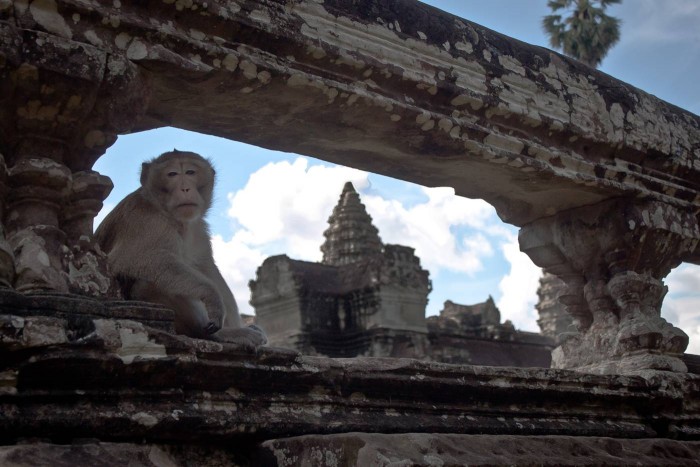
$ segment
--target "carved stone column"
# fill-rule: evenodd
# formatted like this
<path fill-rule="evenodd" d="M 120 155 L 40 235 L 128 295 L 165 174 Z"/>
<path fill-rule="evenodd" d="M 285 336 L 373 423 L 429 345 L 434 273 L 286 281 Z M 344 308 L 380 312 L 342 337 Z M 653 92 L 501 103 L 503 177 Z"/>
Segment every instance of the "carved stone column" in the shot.
<path fill-rule="evenodd" d="M 62 226 L 67 236 L 67 246 L 64 257 L 64 268 L 71 291 L 92 296 L 118 296 L 116 285 L 110 278 L 104 261 L 105 256 L 93 237 L 93 220 L 103 206 L 103 200 L 107 197 L 113 186 L 110 179 L 94 171 L 81 171 L 73 174 L 73 181 L 71 193 L 62 212 Z"/>
<path fill-rule="evenodd" d="M 0 139 L 9 167 L 7 208 L 2 218 L 14 256 L 16 273 L 13 286 L 20 291 L 46 291 L 117 297 L 118 292 L 107 270 L 106 258 L 92 238 L 92 222 L 113 186 L 108 178 L 90 170 L 95 161 L 116 139 L 118 134 L 130 130 L 145 110 L 149 87 L 138 68 L 121 55 L 116 55 L 88 44 L 72 40 L 68 30 L 54 34 L 42 32 L 44 12 L 55 16 L 55 12 L 41 10 L 47 5 L 37 3 L 30 11 L 18 10 L 13 22 L 0 20 L 0 88 L 4 95 L 0 113 Z"/>
<path fill-rule="evenodd" d="M 560 277 L 567 284 L 567 290 L 560 295 L 560 301 L 572 316 L 579 331 L 568 336 L 553 353 L 553 366 L 597 373 L 632 373 L 644 370 L 688 371 L 680 358 L 688 343 L 687 335 L 660 317 L 661 304 L 667 290 L 662 279 L 686 257 L 692 254 L 700 242 L 697 214 L 661 202 L 630 199 L 613 199 L 594 205 L 566 211 L 525 225 L 520 232 L 520 247 L 539 266 Z"/>
<path fill-rule="evenodd" d="M 62 274 L 61 250 L 65 242 L 65 234 L 59 227 L 59 215 L 61 207 L 67 196 L 72 181 L 70 170 L 64 165 L 49 158 L 35 157 L 27 157 L 19 159 L 10 170 L 9 178 L 10 188 L 6 221 L 9 242 L 14 252 L 16 273 L 15 288 L 19 291 L 26 292 L 42 290 L 50 290 L 60 292 L 68 292 L 66 280 Z"/>

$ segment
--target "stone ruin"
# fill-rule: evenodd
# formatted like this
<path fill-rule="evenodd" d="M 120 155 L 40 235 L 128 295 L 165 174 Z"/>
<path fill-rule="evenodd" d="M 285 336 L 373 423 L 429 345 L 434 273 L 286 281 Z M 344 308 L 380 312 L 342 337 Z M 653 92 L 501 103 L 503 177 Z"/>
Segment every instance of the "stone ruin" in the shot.
<path fill-rule="evenodd" d="M 551 367 L 551 352 L 554 347 L 554 340 L 549 337 L 536 333 L 517 330 L 510 321 L 501 322 L 500 312 L 490 295 L 485 302 L 472 305 L 460 305 L 447 300 L 438 316 L 431 316 L 426 319 L 430 341 L 430 359 L 444 363 L 520 367 Z"/>
<path fill-rule="evenodd" d="M 552 51 L 521 42 L 412 0 L 170 0 L 159 2 L 80 0 L 1 0 L 0 5 L 0 219 L 0 464 L 42 464 L 242 465 L 503 463 L 572 464 L 694 464 L 700 456 L 700 377 L 684 355 L 688 336 L 659 316 L 666 274 L 683 261 L 699 263 L 700 117 Z M 558 297 L 575 325 L 553 354 L 552 369 L 496 368 L 389 358 L 337 359 L 309 356 L 270 347 L 255 351 L 173 335 L 169 309 L 121 300 L 92 234 L 94 218 L 112 185 L 91 167 L 119 135 L 168 125 L 314 157 L 430 186 L 450 186 L 461 196 L 483 198 L 494 206 L 503 220 L 520 227 L 520 247 L 535 263 L 564 282 Z"/>
<path fill-rule="evenodd" d="M 328 221 L 329 225 L 324 234 L 326 239 L 321 248 L 323 259 L 321 263 L 293 260 L 285 255 L 271 256 L 258 268 L 256 280 L 250 282 L 251 301 L 256 313 L 255 322 L 267 331 L 271 345 L 294 349 L 305 355 L 319 355 L 331 357 L 385 357 L 412 358 L 450 363 L 526 367 L 549 367 L 553 340 L 533 333 L 516 331 L 511 322 L 501 323 L 500 313 L 491 297 L 484 303 L 471 306 L 459 305 L 447 300 L 439 316 L 426 318 L 425 314 L 431 285 L 428 271 L 422 269 L 413 249 L 408 246 L 383 244 L 378 232 L 352 184 L 347 182 Z"/>

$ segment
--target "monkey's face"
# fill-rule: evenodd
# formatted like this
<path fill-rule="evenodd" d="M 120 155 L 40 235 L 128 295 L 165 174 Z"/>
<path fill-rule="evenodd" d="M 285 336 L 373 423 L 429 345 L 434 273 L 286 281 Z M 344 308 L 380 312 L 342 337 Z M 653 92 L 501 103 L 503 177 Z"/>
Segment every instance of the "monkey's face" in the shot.
<path fill-rule="evenodd" d="M 202 161 L 188 157 L 171 158 L 156 165 L 155 188 L 165 208 L 173 217 L 182 222 L 189 222 L 202 218 L 209 206 L 211 200 L 213 185 L 213 174 L 209 165 L 204 165 Z"/>

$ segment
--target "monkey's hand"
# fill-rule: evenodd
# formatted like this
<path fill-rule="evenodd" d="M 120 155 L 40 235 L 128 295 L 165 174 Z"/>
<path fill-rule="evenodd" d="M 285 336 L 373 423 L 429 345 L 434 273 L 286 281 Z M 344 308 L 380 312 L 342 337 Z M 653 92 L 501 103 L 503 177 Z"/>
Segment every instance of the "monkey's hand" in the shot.
<path fill-rule="evenodd" d="M 224 328 L 214 333 L 210 337 L 211 339 L 217 341 L 242 345 L 248 347 L 257 347 L 266 345 L 268 341 L 266 334 L 261 328 L 255 325 L 249 325 L 251 326 L 240 328 Z"/>
<path fill-rule="evenodd" d="M 223 325 L 224 313 L 223 303 L 218 295 L 209 300 L 205 298 L 203 301 L 207 311 L 208 321 L 204 326 L 206 335 L 212 335 L 221 329 Z"/>

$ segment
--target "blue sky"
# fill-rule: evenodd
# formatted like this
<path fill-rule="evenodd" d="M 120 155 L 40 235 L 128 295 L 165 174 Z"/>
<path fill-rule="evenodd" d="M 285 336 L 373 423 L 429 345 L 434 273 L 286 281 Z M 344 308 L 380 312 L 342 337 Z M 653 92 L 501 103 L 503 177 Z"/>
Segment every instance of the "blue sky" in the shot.
<path fill-rule="evenodd" d="M 487 203 L 454 196 L 451 189 L 431 189 L 289 153 L 275 152 L 210 136 L 169 128 L 122 136 L 95 165 L 95 170 L 112 177 L 115 187 L 96 223 L 124 196 L 137 188 L 141 161 L 174 148 L 198 152 L 213 160 L 218 176 L 214 205 L 208 218 L 212 228 L 215 257 L 243 312 L 250 313 L 248 281 L 254 278 L 256 269 L 269 255 L 286 254 L 292 258 L 319 261 L 322 233 L 346 180 L 353 181 L 385 243 L 398 243 L 414 247 L 424 266 L 430 271 L 434 291 L 429 295 L 428 315 L 437 314 L 446 299 L 465 304 L 480 302 L 493 295 L 505 320 L 510 318 L 519 329 L 536 331 L 535 293 L 540 272 L 517 247 L 517 229 L 501 222 Z M 608 11 L 622 20 L 621 40 L 603 62 L 600 70 L 672 103 L 700 115 L 700 0 L 626 0 Z M 525 42 L 547 47 L 548 43 L 540 25 L 542 17 L 548 13 L 545 0 L 434 0 L 424 2 Z M 670 291 L 664 305 L 663 315 L 691 335 L 690 353 L 700 353 L 700 267 L 683 265 L 667 278 Z"/>

